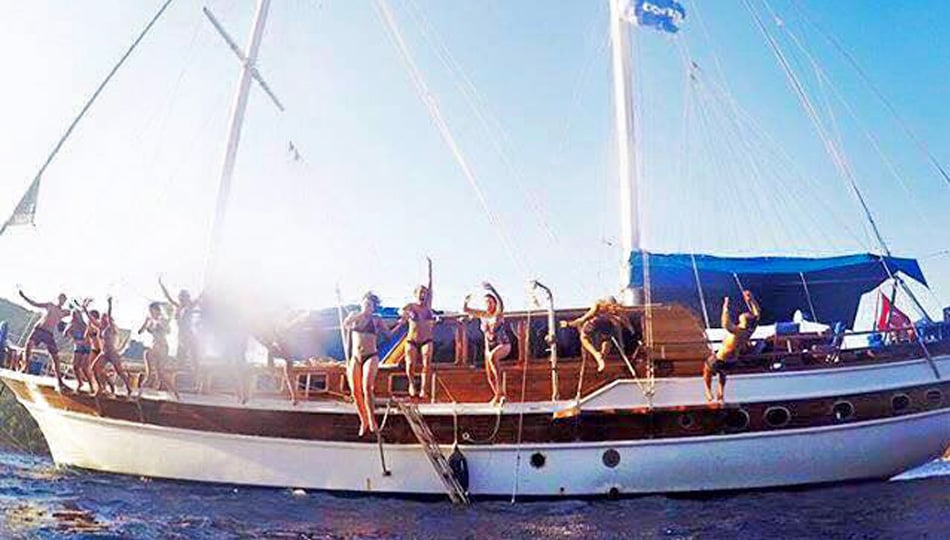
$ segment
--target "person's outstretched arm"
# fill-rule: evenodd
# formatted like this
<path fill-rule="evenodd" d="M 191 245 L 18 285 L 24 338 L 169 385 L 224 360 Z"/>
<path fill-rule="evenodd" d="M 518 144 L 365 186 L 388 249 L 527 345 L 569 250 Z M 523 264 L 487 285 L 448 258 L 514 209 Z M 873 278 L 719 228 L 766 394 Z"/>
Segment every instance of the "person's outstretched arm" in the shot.
<path fill-rule="evenodd" d="M 578 328 L 582 326 L 591 319 L 596 316 L 598 306 L 595 304 L 588 309 L 583 315 L 572 321 L 564 321 L 563 326 L 568 326 Z"/>
<path fill-rule="evenodd" d="M 18 291 L 22 299 L 32 306 L 38 308 L 46 308 L 47 304 L 37 302 L 28 297 L 22 290 Z"/>
<path fill-rule="evenodd" d="M 729 308 L 729 296 L 724 297 L 722 309 L 721 320 L 721 324 L 722 328 L 731 333 L 734 333 L 735 327 L 731 319 Z"/>
<path fill-rule="evenodd" d="M 487 312 L 469 306 L 469 302 L 471 301 L 471 293 L 465 297 L 463 304 L 463 312 L 471 316 L 480 318 L 486 316 Z"/>
<path fill-rule="evenodd" d="M 498 312 L 503 315 L 505 311 L 504 302 L 501 296 L 493 286 L 488 282 L 484 282 L 483 287 L 487 290 L 493 293 L 498 302 Z"/>
<path fill-rule="evenodd" d="M 161 289 L 166 299 L 170 304 L 176 308 L 176 309 L 180 307 L 178 303 L 173 299 L 163 282 L 160 276 L 158 280 Z"/>

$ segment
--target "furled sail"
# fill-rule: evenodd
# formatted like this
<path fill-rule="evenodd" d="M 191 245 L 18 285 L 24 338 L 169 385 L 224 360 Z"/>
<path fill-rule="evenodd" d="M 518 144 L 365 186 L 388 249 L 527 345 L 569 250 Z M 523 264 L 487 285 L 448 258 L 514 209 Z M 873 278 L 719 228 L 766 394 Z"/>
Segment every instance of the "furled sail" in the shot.
<path fill-rule="evenodd" d="M 0 235 L 10 226 L 33 224 L 36 210 L 39 185 L 41 177 L 37 176 L 30 185 L 22 197 L 11 215 L 0 229 Z"/>

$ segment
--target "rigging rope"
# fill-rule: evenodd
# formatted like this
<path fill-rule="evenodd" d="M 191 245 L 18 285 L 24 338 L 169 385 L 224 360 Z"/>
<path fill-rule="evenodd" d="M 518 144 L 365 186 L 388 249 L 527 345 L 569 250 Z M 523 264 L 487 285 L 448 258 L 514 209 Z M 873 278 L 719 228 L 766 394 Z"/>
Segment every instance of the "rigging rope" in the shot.
<path fill-rule="evenodd" d="M 473 191 L 489 223 L 494 229 L 508 257 L 520 272 L 524 275 L 528 274 L 522 259 L 518 256 L 505 229 L 492 210 L 474 172 L 446 120 L 435 96 L 430 90 L 399 28 L 387 0 L 375 0 L 376 11 L 387 31 L 387 35 L 394 45 L 408 68 L 415 87 L 433 122 Z"/>
<path fill-rule="evenodd" d="M 105 77 L 82 107 L 78 115 L 74 118 L 56 144 L 36 174 L 34 180 L 30 183 L 38 182 L 61 148 L 79 123 L 114 76 L 170 5 L 173 0 L 165 0 L 159 9 Z"/>
<path fill-rule="evenodd" d="M 803 55 L 812 67 L 820 84 L 828 87 L 833 95 L 844 108 L 852 120 L 859 128 L 885 166 L 888 171 L 898 182 L 908 195 L 921 205 L 916 193 L 912 191 L 907 180 L 898 170 L 896 165 L 884 151 L 879 140 L 862 122 L 851 104 L 831 79 L 814 56 L 794 32 L 783 22 L 779 26 Z M 774 19 L 782 21 L 766 0 L 765 5 Z M 935 230 L 939 228 L 932 222 L 928 214 L 923 214 L 924 220 L 928 222 L 929 227 Z M 833 118 L 830 103 L 826 103 L 829 117 Z M 837 135 L 840 143 L 840 131 Z"/>
<path fill-rule="evenodd" d="M 936 170 L 948 186 L 950 186 L 950 173 L 936 157 L 925 142 L 909 125 L 890 101 L 871 79 L 867 73 L 860 65 L 851 53 L 832 34 L 828 32 L 803 9 L 798 0 L 792 0 L 792 5 L 813 28 L 823 37 L 843 56 L 846 61 L 856 72 L 860 78 L 882 104 L 909 138 L 913 141 L 929 162 Z"/>
<path fill-rule="evenodd" d="M 815 108 L 805 88 L 795 73 L 782 49 L 764 24 L 759 15 L 752 6 L 749 0 L 742 0 L 783 71 L 799 101 L 812 123 L 824 145 L 826 150 L 842 177 L 848 184 L 863 211 L 875 238 L 879 246 L 886 255 L 890 256 L 891 252 L 881 233 L 869 206 L 857 184 L 856 179 L 842 152 L 830 137 Z"/>

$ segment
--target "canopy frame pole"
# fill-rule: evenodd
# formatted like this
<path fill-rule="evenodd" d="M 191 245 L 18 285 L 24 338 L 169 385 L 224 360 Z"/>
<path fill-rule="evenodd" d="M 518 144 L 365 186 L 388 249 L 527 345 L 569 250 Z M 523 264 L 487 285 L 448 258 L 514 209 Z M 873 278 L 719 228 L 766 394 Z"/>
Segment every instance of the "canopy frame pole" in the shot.
<path fill-rule="evenodd" d="M 799 272 L 799 273 L 803 287 L 809 307 L 813 321 L 818 323 L 818 320 L 815 308 L 804 273 L 805 272 Z"/>
<path fill-rule="evenodd" d="M 710 327 L 711 329 L 709 316 L 704 294 L 694 253 L 690 254 L 693 272 L 697 287 L 702 312 L 707 331 Z"/>

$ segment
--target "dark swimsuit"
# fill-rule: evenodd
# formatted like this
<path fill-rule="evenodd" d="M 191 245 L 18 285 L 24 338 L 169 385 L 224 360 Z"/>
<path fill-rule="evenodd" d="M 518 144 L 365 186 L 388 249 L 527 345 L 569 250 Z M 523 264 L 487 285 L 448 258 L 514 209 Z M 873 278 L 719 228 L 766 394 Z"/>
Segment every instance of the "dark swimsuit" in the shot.
<path fill-rule="evenodd" d="M 501 316 L 494 318 L 494 322 L 489 322 L 488 317 L 482 320 L 481 329 L 484 335 L 486 348 L 490 350 L 502 345 L 510 344 L 510 342 L 507 331 L 508 330 L 506 320 Z"/>
<path fill-rule="evenodd" d="M 378 333 L 375 318 L 371 316 L 362 323 L 352 327 L 351 331 L 356 333 L 377 335 Z M 357 356 L 357 360 L 361 363 L 374 357 L 378 357 L 378 350 L 377 352 L 369 353 Z"/>
<path fill-rule="evenodd" d="M 421 350 L 424 346 L 429 344 L 433 342 L 431 338 L 426 340 L 420 341 L 411 340 L 407 340 L 407 344 L 421 354 Z M 426 308 L 427 317 L 418 317 L 415 311 L 412 311 L 413 315 L 409 318 L 415 319 L 424 320 L 435 320 L 431 310 Z"/>

